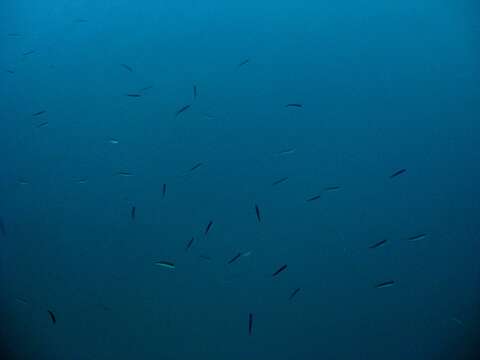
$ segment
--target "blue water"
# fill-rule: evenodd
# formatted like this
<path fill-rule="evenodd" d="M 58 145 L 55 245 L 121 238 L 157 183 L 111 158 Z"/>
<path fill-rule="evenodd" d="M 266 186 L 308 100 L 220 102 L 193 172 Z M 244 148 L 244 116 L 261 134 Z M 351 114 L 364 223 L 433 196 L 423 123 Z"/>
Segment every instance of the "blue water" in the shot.
<path fill-rule="evenodd" d="M 475 1 L 455 0 L 352 1 L 229 1 L 211 0 L 77 1 L 3 0 L 0 6 L 0 332 L 2 359 L 289 359 L 477 359 L 480 292 L 480 220 L 480 5 Z M 159 261 L 174 262 L 175 270 L 156 265 Z M 288 268 L 273 278 L 272 274 L 286 263 Z M 375 287 L 385 281 L 394 281 L 393 287 Z M 368 247 L 384 239 L 388 242 L 372 250 Z M 419 234 L 427 234 L 416 242 L 408 239 Z M 255 204 L 260 209 L 261 223 L 256 219 Z M 394 178 L 389 177 L 399 169 L 407 170 Z M 301 289 L 292 300 L 288 298 L 297 287 Z M 226 264 L 238 253 L 243 253 L 235 262 Z M 207 235 L 203 234 L 209 221 L 213 222 Z M 254 321 L 249 335 L 249 313 Z M 292 102 L 303 107 L 285 107 Z"/>

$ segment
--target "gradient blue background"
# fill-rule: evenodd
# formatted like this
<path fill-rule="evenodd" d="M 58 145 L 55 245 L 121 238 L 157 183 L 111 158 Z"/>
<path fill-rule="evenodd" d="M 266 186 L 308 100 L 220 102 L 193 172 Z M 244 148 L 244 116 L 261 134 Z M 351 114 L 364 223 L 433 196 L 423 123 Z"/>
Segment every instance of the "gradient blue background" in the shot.
<path fill-rule="evenodd" d="M 345 359 L 477 359 L 480 283 L 480 169 L 480 6 L 474 1 L 447 0 L 357 1 L 183 1 L 65 1 L 4 0 L 0 6 L 0 212 L 7 234 L 0 237 L 0 334 L 4 358 L 25 359 Z M 304 201 L 332 184 L 342 187 L 314 202 Z M 153 265 L 158 260 L 176 261 L 174 272 Z M 226 262 L 239 251 L 253 252 L 227 267 Z M 396 280 L 394 288 L 374 289 L 376 282 Z M 387 246 L 370 251 L 367 246 L 387 237 Z M 152 84 L 140 99 L 124 96 Z M 288 270 L 272 280 L 271 273 L 286 262 Z M 262 209 L 263 223 L 256 223 L 254 203 Z M 215 222 L 207 239 L 202 234 L 209 219 Z M 253 335 L 248 336 L 248 315 L 254 313 Z M 175 119 L 174 112 L 187 103 L 193 106 Z M 424 232 L 429 235 L 417 243 L 406 238 Z M 401 167 L 408 172 L 392 180 L 389 175 Z M 296 287 L 303 288 L 292 303 L 287 298 Z M 198 238 L 188 253 L 183 249 L 192 236 Z M 290 180 L 272 188 L 271 183 L 286 175 Z M 136 221 L 129 219 L 132 204 L 138 209 Z M 133 177 L 118 177 L 115 172 L 131 170 Z M 292 155 L 277 155 L 288 147 L 297 149 Z M 284 108 L 286 103 L 302 103 L 304 108 Z M 53 310 L 58 322 L 52 325 L 47 310 Z M 198 86 L 198 99 L 192 100 L 192 84 Z M 200 161 L 205 164 L 190 174 L 187 170 Z M 162 183 L 167 183 L 167 197 L 162 199 Z M 120 64 L 128 64 L 134 70 L 128 73 Z M 40 109 L 48 112 L 33 118 Z"/>

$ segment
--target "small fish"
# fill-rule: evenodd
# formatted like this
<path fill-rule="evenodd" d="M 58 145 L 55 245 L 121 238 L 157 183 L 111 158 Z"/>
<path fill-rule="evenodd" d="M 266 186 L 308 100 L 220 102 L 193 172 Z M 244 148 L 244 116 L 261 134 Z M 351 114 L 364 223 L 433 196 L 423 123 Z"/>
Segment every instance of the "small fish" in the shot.
<path fill-rule="evenodd" d="M 155 263 L 155 265 L 170 269 L 175 269 L 175 264 L 173 262 L 167 261 L 159 261 Z"/>
<path fill-rule="evenodd" d="M 134 93 L 127 93 L 129 94 L 124 94 L 128 97 L 138 98 L 142 96 L 142 94 Z"/>
<path fill-rule="evenodd" d="M 118 144 L 119 142 L 120 141 L 114 138 L 111 138 L 107 141 L 111 144 Z"/>
<path fill-rule="evenodd" d="M 84 23 L 88 22 L 88 20 L 81 18 L 76 18 L 74 21 L 74 23 Z"/>
<path fill-rule="evenodd" d="M 195 85 L 193 85 L 193 97 L 194 101 L 196 99 L 198 94 L 197 90 L 197 86 Z"/>
<path fill-rule="evenodd" d="M 323 190 L 327 192 L 336 191 L 340 189 L 342 187 L 338 186 L 327 186 L 329 187 L 325 187 Z"/>
<path fill-rule="evenodd" d="M 15 72 L 15 71 L 7 69 L 6 72 L 11 73 L 9 74 L 14 74 Z"/>
<path fill-rule="evenodd" d="M 186 251 L 188 251 L 192 245 L 195 239 L 193 236 L 188 242 L 186 245 L 185 250 Z"/>
<path fill-rule="evenodd" d="M 280 184 L 288 180 L 288 177 L 284 177 L 282 178 L 281 178 L 277 180 L 272 183 L 272 186 L 275 186 Z"/>
<path fill-rule="evenodd" d="M 408 238 L 407 240 L 410 241 L 417 241 L 422 239 L 426 237 L 428 235 L 425 233 L 422 233 L 415 235 Z"/>
<path fill-rule="evenodd" d="M 239 68 L 249 63 L 250 61 L 250 59 L 248 58 L 244 60 L 237 64 L 237 68 Z"/>
<path fill-rule="evenodd" d="M 116 175 L 124 177 L 129 177 L 133 176 L 133 173 L 126 171 L 120 171 L 116 173 Z"/>
<path fill-rule="evenodd" d="M 82 184 L 86 183 L 88 179 L 86 178 L 81 178 L 75 181 L 78 182 L 76 183 Z"/>
<path fill-rule="evenodd" d="M 32 50 L 25 52 L 21 55 L 26 56 L 27 56 L 32 54 L 36 52 L 35 50 Z"/>
<path fill-rule="evenodd" d="M 369 246 L 369 249 L 374 249 L 380 247 L 385 244 L 386 244 L 387 240 L 388 239 L 384 239 L 380 241 Z"/>
<path fill-rule="evenodd" d="M 148 85 L 150 86 L 146 86 L 138 90 L 139 93 L 142 92 L 149 90 L 154 87 L 152 86 L 154 85 Z"/>
<path fill-rule="evenodd" d="M 302 104 L 296 103 L 288 103 L 290 104 L 286 104 L 285 107 L 291 107 L 302 108 L 303 106 Z"/>
<path fill-rule="evenodd" d="M 131 208 L 131 219 L 134 221 L 136 217 L 136 208 L 137 207 L 133 206 Z"/>
<path fill-rule="evenodd" d="M 257 220 L 260 224 L 261 220 L 261 216 L 259 207 L 256 203 L 255 205 L 255 211 Z"/>
<path fill-rule="evenodd" d="M 251 255 L 252 253 L 252 251 L 248 251 L 243 253 L 242 252 L 242 257 L 247 257 Z"/>
<path fill-rule="evenodd" d="M 47 126 L 49 123 L 48 121 L 43 121 L 45 122 L 42 122 L 36 125 L 37 128 L 39 128 Z"/>
<path fill-rule="evenodd" d="M 251 313 L 249 313 L 248 330 L 249 336 L 251 336 L 253 331 L 253 314 Z"/>
<path fill-rule="evenodd" d="M 394 281 L 390 280 L 391 281 L 387 281 L 379 283 L 375 285 L 375 288 L 384 288 L 393 286 L 395 283 Z"/>
<path fill-rule="evenodd" d="M 120 64 L 123 68 L 130 72 L 133 72 L 133 68 L 130 66 L 126 64 Z"/>
<path fill-rule="evenodd" d="M 184 105 L 184 106 L 180 108 L 175 112 L 175 116 L 174 116 L 175 118 L 179 116 L 182 113 L 189 109 L 191 105 Z"/>
<path fill-rule="evenodd" d="M 277 153 L 278 156 L 283 156 L 293 154 L 296 152 L 296 148 L 289 148 L 285 149 Z"/>
<path fill-rule="evenodd" d="M 55 324 L 56 322 L 56 318 L 54 314 L 51 310 L 47 310 L 50 316 L 52 323 Z"/>
<path fill-rule="evenodd" d="M 31 115 L 33 116 L 38 116 L 46 113 L 46 110 L 42 110 L 37 112 L 36 112 Z"/>
<path fill-rule="evenodd" d="M 237 260 L 242 256 L 242 253 L 240 252 L 238 253 L 227 262 L 227 264 L 231 264 Z"/>
<path fill-rule="evenodd" d="M 314 201 L 319 199 L 321 198 L 321 194 L 317 195 L 311 197 L 306 200 L 308 202 Z"/>
<path fill-rule="evenodd" d="M 199 162 L 197 163 L 187 171 L 191 172 L 197 169 L 202 166 L 203 166 L 203 163 L 201 162 Z"/>
<path fill-rule="evenodd" d="M 396 171 L 389 176 L 390 179 L 392 179 L 406 172 L 408 170 L 404 169 L 400 169 Z"/>
<path fill-rule="evenodd" d="M 296 288 L 291 294 L 289 297 L 289 301 L 293 300 L 296 295 L 298 294 L 301 289 L 302 288 Z"/>
<path fill-rule="evenodd" d="M 209 222 L 206 227 L 204 233 L 205 236 L 207 236 L 213 224 L 213 221 L 209 221 Z"/>
<path fill-rule="evenodd" d="M 7 233 L 6 232 L 5 222 L 4 224 L 3 218 L 0 217 L 0 234 L 5 237 L 6 237 Z"/>
<path fill-rule="evenodd" d="M 272 277 L 274 277 L 278 275 L 282 272 L 287 269 L 288 265 L 286 264 L 283 265 L 275 271 L 272 275 Z"/>
<path fill-rule="evenodd" d="M 162 187 L 162 199 L 164 199 L 166 195 L 167 187 L 168 186 L 164 183 Z"/>

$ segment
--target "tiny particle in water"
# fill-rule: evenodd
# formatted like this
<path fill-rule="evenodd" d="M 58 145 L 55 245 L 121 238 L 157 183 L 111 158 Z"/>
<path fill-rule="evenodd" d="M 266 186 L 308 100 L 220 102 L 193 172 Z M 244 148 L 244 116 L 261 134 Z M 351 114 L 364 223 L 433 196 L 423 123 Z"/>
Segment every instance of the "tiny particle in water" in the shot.
<path fill-rule="evenodd" d="M 78 178 L 76 182 L 80 184 L 82 184 L 86 183 L 88 179 L 86 178 L 80 178 L 79 180 Z"/>
<path fill-rule="evenodd" d="M 167 261 L 159 261 L 155 263 L 155 265 L 170 269 L 175 269 L 175 264 L 173 262 Z"/>

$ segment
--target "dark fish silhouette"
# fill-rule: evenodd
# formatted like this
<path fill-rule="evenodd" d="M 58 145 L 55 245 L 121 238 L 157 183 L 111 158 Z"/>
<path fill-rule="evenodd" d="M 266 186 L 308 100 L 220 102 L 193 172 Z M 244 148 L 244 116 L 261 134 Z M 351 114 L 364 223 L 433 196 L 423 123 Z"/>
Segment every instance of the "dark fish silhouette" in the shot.
<path fill-rule="evenodd" d="M 130 66 L 126 64 L 120 64 L 123 68 L 130 72 L 133 72 L 133 68 Z"/>
<path fill-rule="evenodd" d="M 261 222 L 261 216 L 259 207 L 256 203 L 255 205 L 255 209 L 256 217 L 258 222 Z"/>
<path fill-rule="evenodd" d="M 285 264 L 283 265 L 275 271 L 272 275 L 272 277 L 274 277 L 278 275 L 282 272 L 286 270 L 288 266 L 289 265 Z"/>
<path fill-rule="evenodd" d="M 42 110 L 37 112 L 36 112 L 31 115 L 33 116 L 38 116 L 46 113 L 46 110 Z"/>
<path fill-rule="evenodd" d="M 134 93 L 133 93 L 124 94 L 128 97 L 131 97 L 138 98 L 142 96 L 142 94 Z"/>
<path fill-rule="evenodd" d="M 288 177 L 285 177 L 281 178 L 273 182 L 272 185 L 273 186 L 280 184 L 288 180 Z"/>
<path fill-rule="evenodd" d="M 428 235 L 425 233 L 422 233 L 415 235 L 408 238 L 407 240 L 412 241 L 417 241 L 422 239 L 426 237 Z"/>
<path fill-rule="evenodd" d="M 195 239 L 193 236 L 188 242 L 186 245 L 185 250 L 186 251 L 188 251 L 192 245 Z"/>
<path fill-rule="evenodd" d="M 3 220 L 4 219 L 0 217 L 0 234 L 5 237 L 6 237 L 7 233 L 6 235 L 6 229 L 5 224 Z"/>
<path fill-rule="evenodd" d="M 26 56 L 27 56 L 32 54 L 36 52 L 35 50 L 32 50 L 25 52 L 21 55 Z"/>
<path fill-rule="evenodd" d="M 197 86 L 195 85 L 193 85 L 193 97 L 194 101 L 196 99 L 198 94 L 197 91 Z"/>
<path fill-rule="evenodd" d="M 131 211 L 131 219 L 134 220 L 135 220 L 136 216 L 136 207 L 134 206 L 132 206 Z"/>
<path fill-rule="evenodd" d="M 163 261 L 157 261 L 155 264 L 155 265 L 170 269 L 175 269 L 175 264 L 173 262 L 169 261 L 165 261 L 161 260 Z"/>
<path fill-rule="evenodd" d="M 9 70 L 7 70 L 5 71 L 11 74 L 14 74 L 16 72 L 12 70 L 7 69 Z"/>
<path fill-rule="evenodd" d="M 329 187 L 325 187 L 324 190 L 324 191 L 328 192 L 332 191 L 336 191 L 340 189 L 342 187 L 338 186 L 327 186 Z"/>
<path fill-rule="evenodd" d="M 242 256 L 242 253 L 240 252 L 238 253 L 227 262 L 227 264 L 231 264 L 237 260 Z"/>
<path fill-rule="evenodd" d="M 248 330 L 249 335 L 252 335 L 253 329 L 253 314 L 251 313 L 249 313 Z"/>
<path fill-rule="evenodd" d="M 164 183 L 162 187 L 162 198 L 165 198 L 167 189 L 167 185 Z"/>
<path fill-rule="evenodd" d="M 116 175 L 125 177 L 129 177 L 133 176 L 133 173 L 126 171 L 120 171 L 116 173 Z"/>
<path fill-rule="evenodd" d="M 197 169 L 202 166 L 203 166 L 203 163 L 201 162 L 199 162 L 197 163 L 187 171 L 191 172 Z"/>
<path fill-rule="evenodd" d="M 36 125 L 37 128 L 40 128 L 48 125 L 50 123 L 47 121 L 43 121 L 45 122 L 42 122 Z"/>
<path fill-rule="evenodd" d="M 302 104 L 296 103 L 288 103 L 290 104 L 286 104 L 285 107 L 291 107 L 302 108 L 303 106 Z"/>
<path fill-rule="evenodd" d="M 408 170 L 404 169 L 399 169 L 389 176 L 390 179 L 394 178 L 406 172 Z"/>
<path fill-rule="evenodd" d="M 250 58 L 249 60 L 248 58 L 244 60 L 237 65 L 237 68 L 241 67 L 249 63 L 250 62 Z"/>
<path fill-rule="evenodd" d="M 209 221 L 209 222 L 206 227 L 204 233 L 205 236 L 207 236 L 213 224 L 213 221 Z"/>
<path fill-rule="evenodd" d="M 390 280 L 391 281 L 387 281 L 379 283 L 375 285 L 375 288 L 384 288 L 393 286 L 395 283 L 394 281 Z"/>
<path fill-rule="evenodd" d="M 50 316 L 52 323 L 55 324 L 56 322 L 56 318 L 54 314 L 51 310 L 47 310 Z"/>
<path fill-rule="evenodd" d="M 154 87 L 152 86 L 154 85 L 148 85 L 150 86 L 146 86 L 138 90 L 139 93 L 142 92 L 149 90 Z"/>
<path fill-rule="evenodd" d="M 175 113 L 175 118 L 179 116 L 182 113 L 189 109 L 191 105 L 184 105 L 184 106 L 178 109 Z"/>
<path fill-rule="evenodd" d="M 87 20 L 82 18 L 78 18 L 74 20 L 74 23 L 85 23 L 89 21 Z"/>
<path fill-rule="evenodd" d="M 385 240 L 382 240 L 369 246 L 369 249 L 374 249 L 380 247 L 386 243 L 387 241 L 387 239 L 383 239 Z"/>
<path fill-rule="evenodd" d="M 298 294 L 301 289 L 302 288 L 296 288 L 291 294 L 289 297 L 289 301 L 293 300 L 296 295 Z"/>
<path fill-rule="evenodd" d="M 311 197 L 306 200 L 308 202 L 314 201 L 320 199 L 321 197 L 320 193 L 319 195 L 316 195 Z"/>

